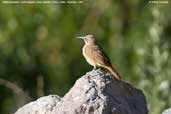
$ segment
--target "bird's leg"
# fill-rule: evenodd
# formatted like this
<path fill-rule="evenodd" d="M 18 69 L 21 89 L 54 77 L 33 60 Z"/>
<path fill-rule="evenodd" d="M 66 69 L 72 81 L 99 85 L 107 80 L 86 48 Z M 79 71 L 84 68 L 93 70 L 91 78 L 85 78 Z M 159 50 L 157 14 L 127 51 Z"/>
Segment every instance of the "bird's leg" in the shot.
<path fill-rule="evenodd" d="M 101 70 L 101 67 L 99 67 L 98 70 Z"/>
<path fill-rule="evenodd" d="M 93 69 L 92 71 L 96 70 L 96 64 L 95 66 L 94 64 Z"/>

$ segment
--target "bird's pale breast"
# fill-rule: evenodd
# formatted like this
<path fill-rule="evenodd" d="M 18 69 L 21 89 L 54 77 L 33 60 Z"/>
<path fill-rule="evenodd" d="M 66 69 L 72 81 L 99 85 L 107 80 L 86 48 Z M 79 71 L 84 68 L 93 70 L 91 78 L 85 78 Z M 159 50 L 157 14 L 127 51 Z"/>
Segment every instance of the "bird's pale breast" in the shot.
<path fill-rule="evenodd" d="M 110 60 L 109 59 L 105 53 L 103 51 L 98 45 L 84 45 L 83 50 L 83 54 L 86 59 L 86 60 L 89 64 L 95 66 L 93 65 L 102 66 L 111 66 Z"/>
<path fill-rule="evenodd" d="M 83 55 L 88 63 L 93 66 L 96 65 L 94 59 L 93 61 L 93 57 L 92 59 L 90 55 L 91 54 L 90 47 L 86 45 L 85 44 L 82 50 Z"/>

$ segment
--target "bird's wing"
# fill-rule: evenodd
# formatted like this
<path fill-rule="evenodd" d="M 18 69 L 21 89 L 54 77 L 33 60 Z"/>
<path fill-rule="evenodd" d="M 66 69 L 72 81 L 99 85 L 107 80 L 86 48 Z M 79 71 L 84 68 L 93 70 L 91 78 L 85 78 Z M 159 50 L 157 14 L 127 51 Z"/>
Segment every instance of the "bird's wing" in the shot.
<path fill-rule="evenodd" d="M 110 60 L 109 59 L 105 53 L 100 46 L 96 45 L 93 45 L 89 48 L 91 48 L 90 51 L 91 49 L 90 54 L 91 58 L 95 61 L 97 62 L 95 63 L 97 63 L 101 66 L 111 66 Z"/>

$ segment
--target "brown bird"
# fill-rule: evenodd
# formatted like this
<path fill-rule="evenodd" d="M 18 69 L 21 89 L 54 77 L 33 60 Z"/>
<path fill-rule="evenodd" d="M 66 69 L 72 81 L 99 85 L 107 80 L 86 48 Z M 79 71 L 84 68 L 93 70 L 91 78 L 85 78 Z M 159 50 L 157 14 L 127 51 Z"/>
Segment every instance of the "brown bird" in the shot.
<path fill-rule="evenodd" d="M 108 57 L 104 52 L 100 46 L 98 45 L 96 41 L 93 37 L 93 35 L 87 35 L 82 37 L 78 37 L 76 38 L 80 38 L 84 40 L 85 44 L 82 49 L 82 53 L 88 63 L 94 67 L 93 70 L 95 70 L 97 66 L 103 67 L 109 70 L 112 74 L 117 80 L 121 80 L 121 76 L 119 74 L 114 68 L 111 63 L 109 58 Z"/>

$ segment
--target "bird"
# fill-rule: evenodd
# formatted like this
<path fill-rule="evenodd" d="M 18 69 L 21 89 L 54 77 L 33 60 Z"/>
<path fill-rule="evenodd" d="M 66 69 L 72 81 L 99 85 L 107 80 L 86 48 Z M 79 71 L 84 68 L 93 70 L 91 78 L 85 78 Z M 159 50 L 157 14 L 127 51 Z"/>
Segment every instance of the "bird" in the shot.
<path fill-rule="evenodd" d="M 121 80 L 121 76 L 120 75 L 115 69 L 112 65 L 109 58 L 100 46 L 100 44 L 99 46 L 93 35 L 89 34 L 85 36 L 76 37 L 76 38 L 83 39 L 85 44 L 84 45 L 82 49 L 82 53 L 88 63 L 93 66 L 93 67 L 92 71 L 96 70 L 97 67 L 101 67 L 105 68 L 110 71 L 113 76 L 118 80 Z"/>

